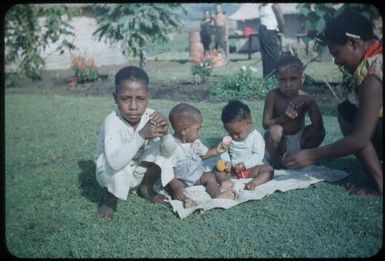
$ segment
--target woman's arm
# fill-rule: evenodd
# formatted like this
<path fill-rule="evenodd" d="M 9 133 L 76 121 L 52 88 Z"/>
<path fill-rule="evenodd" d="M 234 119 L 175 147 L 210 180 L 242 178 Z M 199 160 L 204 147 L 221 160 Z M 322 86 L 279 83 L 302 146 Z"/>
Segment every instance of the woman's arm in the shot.
<path fill-rule="evenodd" d="M 359 100 L 360 106 L 358 110 L 357 115 L 352 134 L 348 135 L 341 139 L 333 143 L 318 148 L 302 150 L 287 158 L 285 163 L 290 167 L 303 167 L 320 160 L 344 156 L 351 154 L 365 147 L 369 143 L 378 119 L 378 114 L 380 109 L 383 104 L 382 98 L 383 92 L 382 82 L 374 76 L 369 75 L 366 78 L 358 89 Z"/>

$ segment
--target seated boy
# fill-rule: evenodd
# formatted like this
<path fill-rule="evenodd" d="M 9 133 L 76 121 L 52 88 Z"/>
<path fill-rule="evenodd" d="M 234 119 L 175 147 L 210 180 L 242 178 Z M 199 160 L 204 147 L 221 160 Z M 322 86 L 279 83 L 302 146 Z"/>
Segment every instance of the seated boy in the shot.
<path fill-rule="evenodd" d="M 278 87 L 270 91 L 266 96 L 263 114 L 263 126 L 266 131 L 264 136 L 266 143 L 267 159 L 275 169 L 285 168 L 281 158 L 290 156 L 301 149 L 319 147 L 325 136 L 325 131 L 321 114 L 314 98 L 304 91 L 302 87 L 305 78 L 304 67 L 300 59 L 291 55 L 281 57 L 276 66 Z M 305 126 L 305 114 L 308 113 L 312 124 Z"/>
<path fill-rule="evenodd" d="M 165 197 L 155 193 L 153 189 L 154 183 L 159 179 L 161 172 L 172 172 L 168 170 L 169 160 L 176 146 L 173 138 L 168 132 L 168 121 L 163 115 L 147 107 L 149 99 L 149 92 L 148 88 L 149 80 L 146 72 L 137 67 L 129 66 L 121 69 L 115 76 L 115 91 L 113 95 L 117 108 L 106 117 L 100 131 L 95 155 L 96 173 L 97 182 L 103 187 L 107 187 L 107 196 L 97 212 L 98 216 L 111 219 L 116 207 L 118 199 L 126 200 L 130 190 L 138 190 L 139 194 L 155 203 L 163 201 Z M 164 180 L 162 176 L 162 182 L 166 183 L 170 180 Z"/>

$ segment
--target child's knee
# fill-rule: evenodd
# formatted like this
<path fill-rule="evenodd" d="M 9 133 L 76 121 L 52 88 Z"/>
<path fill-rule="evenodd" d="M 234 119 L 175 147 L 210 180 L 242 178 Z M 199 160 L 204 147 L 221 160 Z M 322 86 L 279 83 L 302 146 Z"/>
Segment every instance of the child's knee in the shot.
<path fill-rule="evenodd" d="M 266 138 L 271 140 L 275 142 L 279 142 L 282 138 L 283 134 L 283 127 L 280 125 L 271 125 L 273 126 L 269 127 L 266 133 Z"/>
<path fill-rule="evenodd" d="M 215 175 L 213 173 L 209 172 L 204 172 L 200 178 L 200 182 L 201 184 L 205 184 L 215 182 L 217 182 L 216 179 Z"/>
<path fill-rule="evenodd" d="M 161 172 L 161 168 L 156 164 L 152 162 L 151 162 L 144 161 L 140 162 L 139 166 L 146 168 L 147 168 L 147 171 L 145 172 L 149 172 L 155 174 L 160 174 Z"/>
<path fill-rule="evenodd" d="M 304 128 L 303 135 L 301 136 L 303 136 L 305 140 L 319 140 L 322 142 L 326 134 L 325 130 L 324 128 L 316 129 L 315 129 L 313 125 L 309 125 Z"/>

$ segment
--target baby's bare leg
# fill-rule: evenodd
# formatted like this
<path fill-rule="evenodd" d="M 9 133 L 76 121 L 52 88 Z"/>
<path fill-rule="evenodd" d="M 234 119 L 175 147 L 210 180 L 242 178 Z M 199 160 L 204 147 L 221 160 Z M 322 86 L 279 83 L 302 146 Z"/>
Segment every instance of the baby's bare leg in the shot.
<path fill-rule="evenodd" d="M 221 184 L 225 181 L 231 181 L 231 174 L 229 173 L 217 171 L 215 174 L 216 180 L 219 184 Z"/>
<path fill-rule="evenodd" d="M 213 199 L 214 198 L 225 198 L 234 199 L 235 194 L 232 190 L 232 186 L 230 186 L 225 190 L 221 190 L 221 188 L 216 179 L 215 174 L 214 174 L 210 172 L 207 172 L 203 173 L 197 185 L 201 184 L 201 185 L 205 186 L 207 191 Z M 229 181 L 225 181 L 223 182 L 227 182 Z"/>
<path fill-rule="evenodd" d="M 175 178 L 174 178 L 167 184 L 166 189 L 170 194 L 172 198 L 178 200 L 182 201 L 186 209 L 197 205 L 196 202 L 187 196 L 186 197 L 185 190 L 185 184 L 181 181 Z"/>
<path fill-rule="evenodd" d="M 252 175 L 253 179 L 245 185 L 245 190 L 252 190 L 257 186 L 262 184 L 265 183 L 273 178 L 274 170 L 270 165 L 266 164 L 262 165 L 258 165 L 252 168 Z"/>
<path fill-rule="evenodd" d="M 106 197 L 102 205 L 98 208 L 97 212 L 97 216 L 101 218 L 112 219 L 113 215 L 113 212 L 117 210 L 116 209 L 118 199 L 112 194 L 108 191 L 107 192 Z"/>
<path fill-rule="evenodd" d="M 139 165 L 148 169 L 145 173 L 142 183 L 139 185 L 138 194 L 143 197 L 149 200 L 153 203 L 160 203 L 167 199 L 164 195 L 161 195 L 157 193 L 153 190 L 153 186 L 158 179 L 159 179 L 161 174 L 161 170 L 160 167 L 153 163 L 143 161 Z"/>

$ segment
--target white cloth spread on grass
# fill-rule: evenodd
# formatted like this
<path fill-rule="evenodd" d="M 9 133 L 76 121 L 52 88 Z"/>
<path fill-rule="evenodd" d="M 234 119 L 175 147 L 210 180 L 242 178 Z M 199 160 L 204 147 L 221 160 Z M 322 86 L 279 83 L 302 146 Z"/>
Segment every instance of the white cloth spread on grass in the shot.
<path fill-rule="evenodd" d="M 227 209 L 244 202 L 251 200 L 259 200 L 277 191 L 285 192 L 291 190 L 310 187 L 308 186 L 322 181 L 335 182 L 340 180 L 348 176 L 348 173 L 340 170 L 330 169 L 324 166 L 312 165 L 300 170 L 275 170 L 274 174 L 274 178 L 270 181 L 258 186 L 253 190 L 244 190 L 245 184 L 249 182 L 252 178 L 244 179 L 232 179 L 236 196 L 235 200 L 227 199 L 212 199 L 205 190 L 205 187 L 199 185 L 186 188 L 186 192 L 190 198 L 197 202 L 197 206 L 185 209 L 182 201 L 176 200 L 171 200 L 168 194 L 161 190 L 158 192 L 167 196 L 174 212 L 177 212 L 181 219 L 185 218 L 197 210 L 200 210 L 202 213 L 213 208 L 220 208 Z"/>

